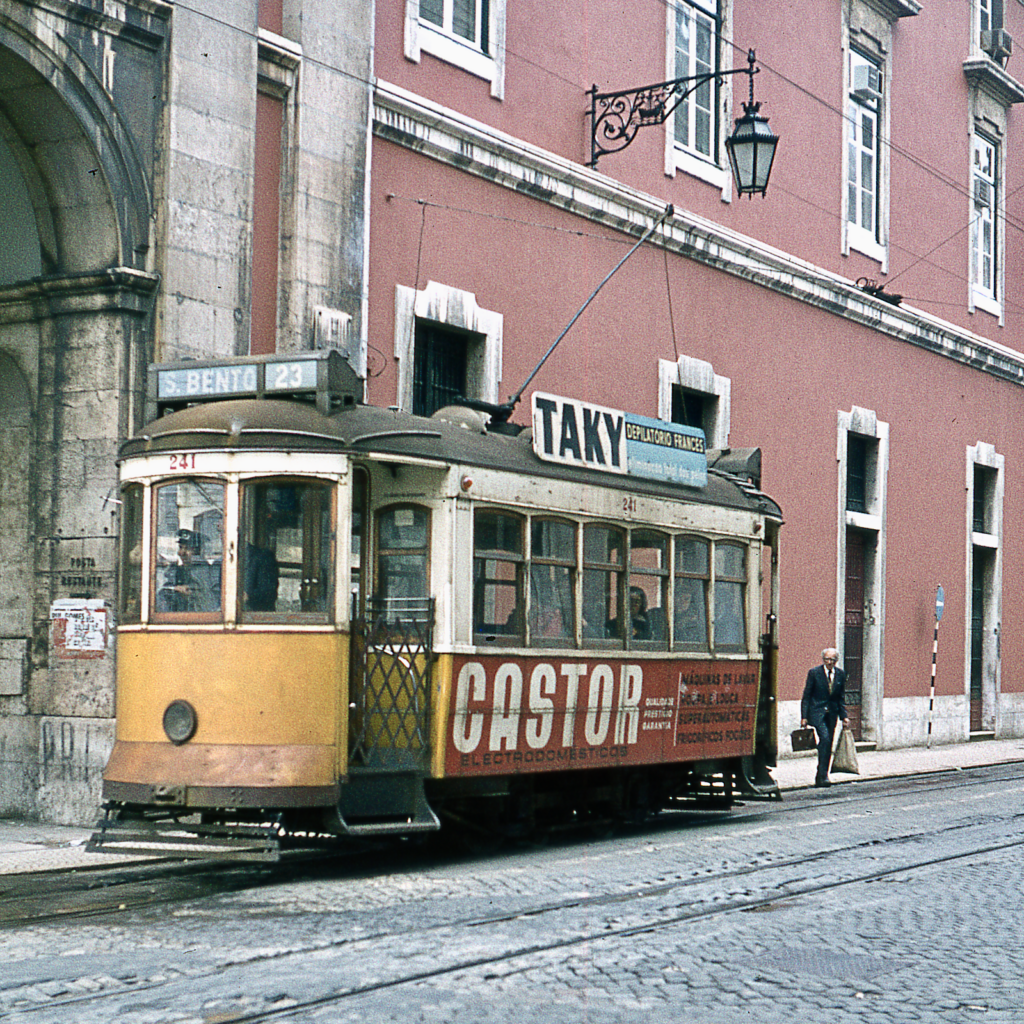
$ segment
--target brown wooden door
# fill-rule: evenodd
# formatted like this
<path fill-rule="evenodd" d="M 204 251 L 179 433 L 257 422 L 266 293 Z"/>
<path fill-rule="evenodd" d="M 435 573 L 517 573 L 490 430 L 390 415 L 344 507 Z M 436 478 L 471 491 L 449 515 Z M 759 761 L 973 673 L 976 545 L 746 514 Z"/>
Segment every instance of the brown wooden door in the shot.
<path fill-rule="evenodd" d="M 861 712 L 863 680 L 865 566 L 865 558 L 868 545 L 866 535 L 852 529 L 846 532 L 846 563 L 844 652 L 843 667 L 846 673 L 846 706 L 855 738 L 859 740 L 862 736 Z"/>

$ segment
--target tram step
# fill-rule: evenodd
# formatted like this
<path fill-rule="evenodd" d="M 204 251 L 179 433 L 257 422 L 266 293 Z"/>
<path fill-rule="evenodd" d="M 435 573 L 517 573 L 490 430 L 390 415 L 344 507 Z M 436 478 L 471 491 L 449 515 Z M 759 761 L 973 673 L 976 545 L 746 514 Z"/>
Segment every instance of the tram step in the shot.
<path fill-rule="evenodd" d="M 439 830 L 440 821 L 426 799 L 422 776 L 403 772 L 368 772 L 350 773 L 347 784 L 343 788 L 337 811 L 338 820 L 344 833 L 352 835 L 383 835 Z"/>
<path fill-rule="evenodd" d="M 183 825 L 178 823 L 104 820 L 85 846 L 90 852 L 141 855 L 163 858 L 277 862 L 280 858 L 280 842 L 276 827 L 209 825 Z"/>
<path fill-rule="evenodd" d="M 781 792 L 776 781 L 772 778 L 768 769 L 762 762 L 749 758 L 744 758 L 742 764 L 742 770 L 740 774 L 739 787 L 741 793 L 748 798 L 771 800 L 781 800 Z"/>
<path fill-rule="evenodd" d="M 396 834 L 405 834 L 413 832 L 430 831 L 436 831 L 441 827 L 438 817 L 433 816 L 432 820 L 425 820 L 407 819 L 403 821 L 375 821 L 353 822 L 343 820 L 343 824 L 346 834 L 356 836 Z"/>

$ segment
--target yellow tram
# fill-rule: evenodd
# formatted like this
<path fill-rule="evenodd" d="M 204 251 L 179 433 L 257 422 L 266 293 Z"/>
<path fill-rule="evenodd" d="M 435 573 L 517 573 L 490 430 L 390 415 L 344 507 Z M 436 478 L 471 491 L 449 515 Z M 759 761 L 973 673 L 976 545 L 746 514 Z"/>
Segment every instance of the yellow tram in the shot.
<path fill-rule="evenodd" d="M 91 845 L 113 851 L 169 843 L 186 855 L 273 857 L 285 836 L 406 834 L 450 823 L 486 834 L 518 833 L 579 822 L 633 821 L 684 801 L 778 796 L 768 770 L 776 757 L 776 609 L 780 509 L 760 490 L 760 451 L 705 451 L 701 432 L 551 395 L 534 394 L 532 426 L 491 423 L 485 413 L 453 406 L 426 418 L 360 404 L 361 385 L 337 352 L 154 366 L 150 386 L 154 420 L 121 448 L 121 555 L 117 655 L 116 742 L 104 774 L 105 817 Z"/>

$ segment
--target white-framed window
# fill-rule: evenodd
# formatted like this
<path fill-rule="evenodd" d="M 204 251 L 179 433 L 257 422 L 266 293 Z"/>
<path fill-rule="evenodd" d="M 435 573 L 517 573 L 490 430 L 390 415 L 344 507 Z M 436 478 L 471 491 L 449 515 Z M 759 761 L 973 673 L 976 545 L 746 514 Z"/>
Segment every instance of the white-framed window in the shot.
<path fill-rule="evenodd" d="M 999 145 L 981 133 L 974 133 L 971 144 L 971 262 L 970 273 L 972 306 L 1000 315 L 1000 272 L 997 211 L 999 204 Z"/>
<path fill-rule="evenodd" d="M 882 232 L 882 171 L 881 128 L 883 117 L 884 72 L 880 64 L 852 48 L 849 52 L 849 84 L 847 110 L 846 204 L 847 240 L 850 247 L 880 260 L 884 259 L 884 240 Z"/>
<path fill-rule="evenodd" d="M 841 232 L 841 252 L 848 256 L 852 250 L 878 261 L 882 273 L 888 273 L 888 260 L 890 159 L 889 155 L 891 82 L 893 71 L 894 25 L 901 19 L 916 16 L 922 8 L 918 0 L 845 0 L 841 6 L 845 113 L 846 120 L 841 179 L 843 212 Z"/>
<path fill-rule="evenodd" d="M 666 171 L 671 175 L 680 169 L 726 189 L 729 180 L 722 152 L 722 125 L 726 116 L 728 98 L 731 92 L 728 78 L 718 81 L 713 79 L 700 85 L 679 104 L 669 122 L 669 150 Z M 674 79 L 716 73 L 723 65 L 728 25 L 727 0 L 674 0 L 668 7 L 668 55 L 667 78 Z"/>
<path fill-rule="evenodd" d="M 505 16 L 506 0 L 406 0 L 405 57 L 419 63 L 421 52 L 426 52 L 489 82 L 492 96 L 502 99 L 504 90 Z"/>
<path fill-rule="evenodd" d="M 449 404 L 442 398 L 447 392 L 449 400 L 458 391 L 465 397 L 493 403 L 497 402 L 502 373 L 503 315 L 478 306 L 475 294 L 430 281 L 422 291 L 396 285 L 394 353 L 398 364 L 398 407 L 404 411 L 431 414 L 441 404 Z"/>
<path fill-rule="evenodd" d="M 683 355 L 676 361 L 658 360 L 659 383 L 658 404 L 658 417 L 668 422 L 677 422 L 704 429 L 708 448 L 728 448 L 731 411 L 731 379 L 715 373 L 711 363 Z"/>

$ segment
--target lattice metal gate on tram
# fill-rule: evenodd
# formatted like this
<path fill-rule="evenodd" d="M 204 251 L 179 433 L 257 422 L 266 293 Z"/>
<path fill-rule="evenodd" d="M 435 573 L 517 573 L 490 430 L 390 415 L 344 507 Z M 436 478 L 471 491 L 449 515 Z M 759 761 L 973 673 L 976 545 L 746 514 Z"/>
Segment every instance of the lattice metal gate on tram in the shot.
<path fill-rule="evenodd" d="M 430 768 L 430 720 L 433 654 L 434 599 L 387 598 L 368 601 L 366 617 L 352 621 L 352 654 L 350 682 L 348 778 L 343 788 L 338 812 L 350 832 L 364 834 L 439 828 L 439 821 L 427 803 L 422 783 Z"/>

